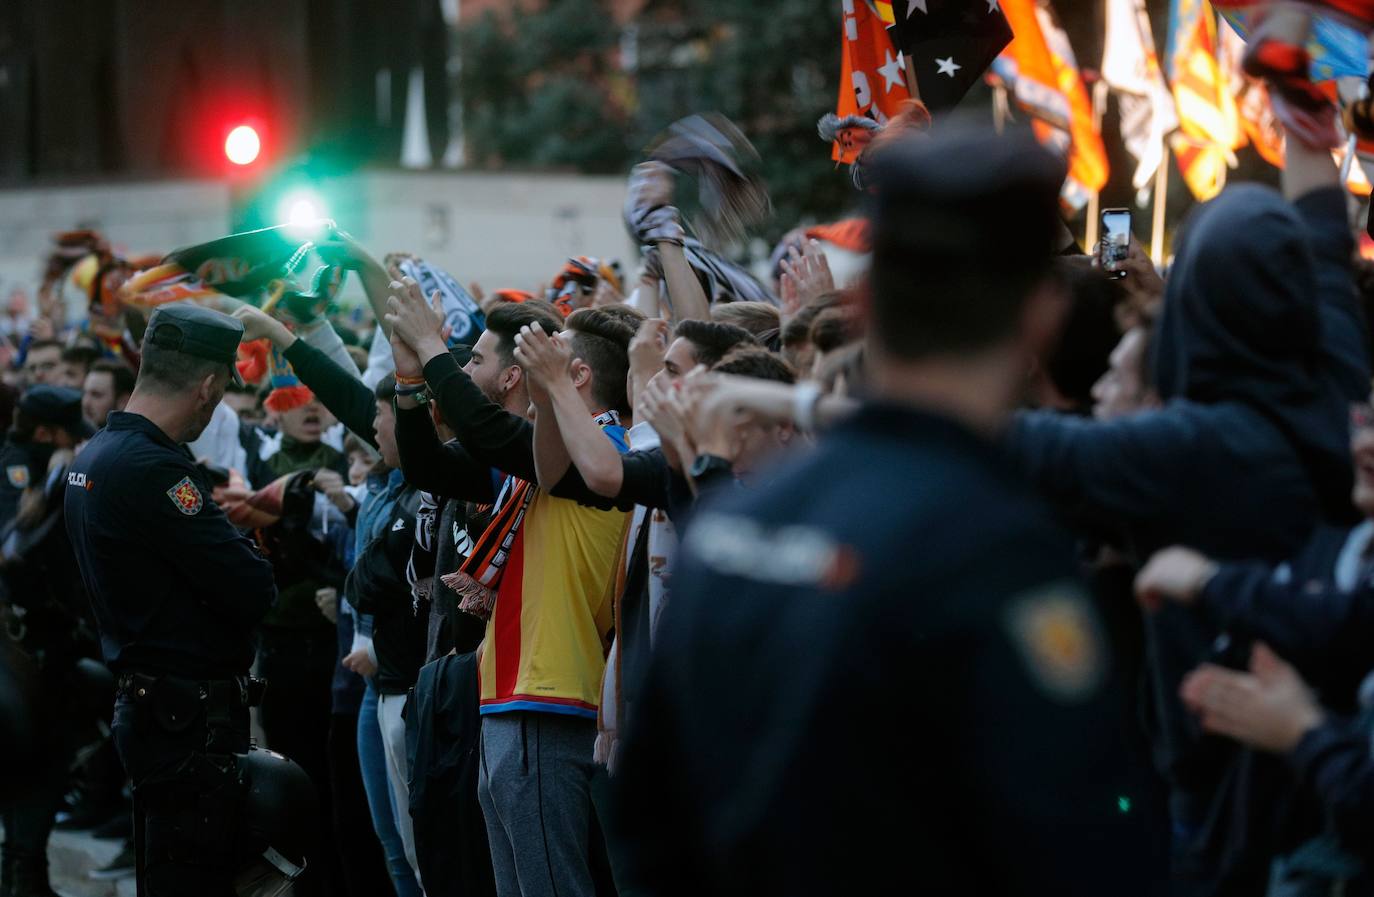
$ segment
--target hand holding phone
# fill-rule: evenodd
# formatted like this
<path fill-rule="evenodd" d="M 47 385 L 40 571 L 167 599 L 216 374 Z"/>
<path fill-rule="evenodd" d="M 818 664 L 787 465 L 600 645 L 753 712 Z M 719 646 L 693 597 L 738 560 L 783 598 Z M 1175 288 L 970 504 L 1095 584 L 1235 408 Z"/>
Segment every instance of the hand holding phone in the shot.
<path fill-rule="evenodd" d="M 1104 209 L 1101 214 L 1101 237 L 1099 251 L 1099 262 L 1102 270 L 1114 279 L 1122 279 L 1126 273 L 1122 268 L 1122 264 L 1128 256 L 1131 238 L 1131 214 L 1128 209 Z"/>

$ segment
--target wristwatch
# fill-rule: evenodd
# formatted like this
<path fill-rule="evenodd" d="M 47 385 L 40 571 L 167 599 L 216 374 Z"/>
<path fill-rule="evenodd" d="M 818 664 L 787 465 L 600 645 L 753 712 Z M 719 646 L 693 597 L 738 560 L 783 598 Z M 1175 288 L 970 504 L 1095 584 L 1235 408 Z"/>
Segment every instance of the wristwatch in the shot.
<path fill-rule="evenodd" d="M 710 454 L 700 454 L 691 465 L 690 473 L 693 479 L 698 479 L 716 472 L 732 473 L 733 462 L 719 456 Z"/>

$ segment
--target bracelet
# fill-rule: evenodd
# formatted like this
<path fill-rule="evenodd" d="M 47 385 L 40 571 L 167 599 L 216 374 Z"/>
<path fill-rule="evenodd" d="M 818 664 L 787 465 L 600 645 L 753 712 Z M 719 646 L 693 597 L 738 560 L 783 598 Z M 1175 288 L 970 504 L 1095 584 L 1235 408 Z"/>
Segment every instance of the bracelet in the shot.
<path fill-rule="evenodd" d="M 423 375 L 416 377 L 409 377 L 395 374 L 394 377 L 398 387 L 415 386 L 423 386 L 427 381 Z"/>
<path fill-rule="evenodd" d="M 423 381 L 418 384 L 397 385 L 394 392 L 398 396 L 413 396 L 425 390 L 427 386 Z"/>
<path fill-rule="evenodd" d="M 793 420 L 797 428 L 805 432 L 814 432 L 816 425 L 816 411 L 822 396 L 822 389 L 815 381 L 804 381 L 796 386 L 793 391 Z"/>

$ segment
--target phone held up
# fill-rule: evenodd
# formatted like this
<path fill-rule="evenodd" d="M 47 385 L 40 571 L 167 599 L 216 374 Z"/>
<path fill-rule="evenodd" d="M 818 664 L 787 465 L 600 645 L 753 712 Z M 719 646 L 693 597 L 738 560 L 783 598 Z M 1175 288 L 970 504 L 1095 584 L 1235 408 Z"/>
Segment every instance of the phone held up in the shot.
<path fill-rule="evenodd" d="M 1128 209 L 1103 209 L 1100 218 L 1101 223 L 1100 260 L 1101 269 L 1114 279 L 1124 278 L 1126 273 L 1122 268 L 1122 264 L 1128 256 L 1131 236 L 1131 214 Z"/>

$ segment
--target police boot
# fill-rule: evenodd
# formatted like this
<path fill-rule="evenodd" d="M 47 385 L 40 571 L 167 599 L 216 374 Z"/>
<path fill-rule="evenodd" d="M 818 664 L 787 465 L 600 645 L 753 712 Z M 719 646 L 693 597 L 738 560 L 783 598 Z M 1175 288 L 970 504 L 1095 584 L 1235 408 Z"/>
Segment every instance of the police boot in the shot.
<path fill-rule="evenodd" d="M 62 897 L 51 888 L 48 875 L 48 864 L 46 858 L 40 860 L 20 858 L 15 858 L 10 861 L 9 874 L 9 890 L 4 892 L 5 897 Z"/>

